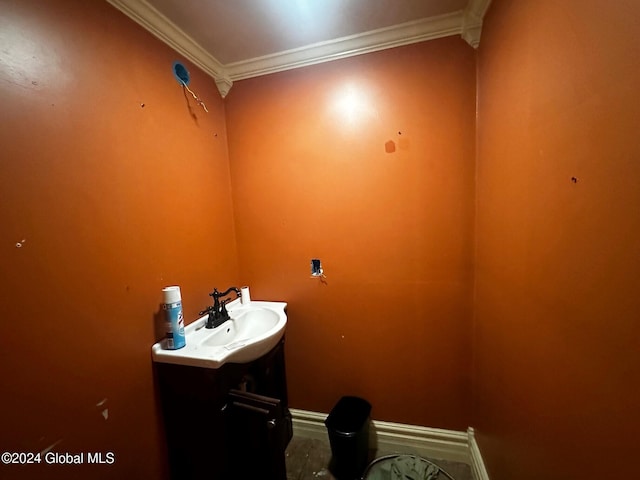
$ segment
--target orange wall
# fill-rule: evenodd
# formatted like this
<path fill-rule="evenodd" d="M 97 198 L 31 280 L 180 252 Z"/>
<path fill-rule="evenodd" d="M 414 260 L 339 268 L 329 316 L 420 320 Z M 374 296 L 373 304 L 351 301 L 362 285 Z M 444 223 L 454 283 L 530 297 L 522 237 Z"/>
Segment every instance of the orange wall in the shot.
<path fill-rule="evenodd" d="M 237 82 L 225 102 L 240 271 L 256 298 L 288 301 L 287 362 L 291 406 L 327 412 L 342 394 L 362 395 L 373 404 L 373 418 L 463 430 L 468 425 L 468 387 L 469 383 L 474 199 L 475 52 L 459 38 L 449 38 Z M 310 258 L 322 259 L 327 282 L 310 278 Z"/>
<path fill-rule="evenodd" d="M 60 452 L 113 451 L 116 464 L 89 469 L 45 466 L 1 467 L 1 478 L 163 478 L 166 467 L 153 390 L 150 348 L 157 338 L 154 317 L 158 312 L 162 286 L 178 283 L 182 288 L 186 319 L 194 319 L 198 310 L 210 303 L 209 290 L 238 282 L 223 104 L 212 80 L 191 66 L 192 87 L 203 98 L 211 113 L 207 115 L 183 92 L 172 75 L 172 62 L 179 56 L 105 2 L 66 1 L 0 0 L 0 183 L 2 335 L 0 357 L 2 424 L 0 451 L 38 451 L 60 440 L 55 449 Z M 100 413 L 107 407 L 108 420 Z"/>
<path fill-rule="evenodd" d="M 640 268 L 640 156 L 639 127 L 640 44 L 637 39 L 640 18 L 640 3 L 630 0 L 614 2 L 534 0 L 494 1 L 485 23 L 479 54 L 477 272 L 473 425 L 477 426 L 479 441 L 492 480 L 520 479 L 637 478 L 636 439 L 639 427 L 640 327 L 638 284 Z"/>
<path fill-rule="evenodd" d="M 60 440 L 57 452 L 116 452 L 114 466 L 58 468 L 44 465 L 1 470 L 13 478 L 164 478 L 165 455 L 155 402 L 149 347 L 158 338 L 157 319 L 162 286 L 181 284 L 187 320 L 208 303 L 207 291 L 242 281 L 252 286 L 252 297 L 289 301 L 287 357 L 291 405 L 326 412 L 342 394 L 360 394 L 373 402 L 373 418 L 455 429 L 473 424 L 492 479 L 581 478 L 585 475 L 633 477 L 632 451 L 640 394 L 635 384 L 640 373 L 637 281 L 640 261 L 640 172 L 636 126 L 640 124 L 638 44 L 635 40 L 640 8 L 630 0 L 611 3 L 542 0 L 492 1 L 478 57 L 478 152 L 474 163 L 476 54 L 460 38 L 443 39 L 235 83 L 224 106 L 211 79 L 190 65 L 193 86 L 211 110 L 207 116 L 177 85 L 170 68 L 177 55 L 105 2 L 0 0 L 0 183 L 1 295 L 4 317 L 0 369 L 3 380 L 1 451 L 39 451 Z M 309 259 L 323 260 L 327 280 L 309 279 Z M 475 322 L 473 326 L 474 237 L 477 232 Z M 585 451 L 595 456 L 585 465 Z"/>

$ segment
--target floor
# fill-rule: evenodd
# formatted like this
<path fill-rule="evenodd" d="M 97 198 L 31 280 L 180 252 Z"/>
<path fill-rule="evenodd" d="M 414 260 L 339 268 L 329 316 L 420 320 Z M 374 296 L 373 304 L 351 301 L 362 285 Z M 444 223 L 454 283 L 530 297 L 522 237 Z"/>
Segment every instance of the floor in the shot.
<path fill-rule="evenodd" d="M 294 436 L 290 442 L 286 452 L 287 480 L 336 480 L 328 468 L 331 457 L 331 452 L 328 442 L 316 439 L 302 438 Z M 470 466 L 462 463 L 431 459 L 427 459 L 434 463 L 456 480 L 474 480 L 472 474 Z M 396 452 L 378 451 L 372 453 L 371 459 L 391 454 Z M 436 480 L 448 480 L 447 476 L 440 473 Z"/>

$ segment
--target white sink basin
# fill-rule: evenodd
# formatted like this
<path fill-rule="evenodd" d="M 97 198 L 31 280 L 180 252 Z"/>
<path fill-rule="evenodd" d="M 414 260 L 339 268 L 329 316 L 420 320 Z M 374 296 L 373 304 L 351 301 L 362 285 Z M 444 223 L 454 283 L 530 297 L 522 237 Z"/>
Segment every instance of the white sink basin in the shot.
<path fill-rule="evenodd" d="M 226 363 L 247 363 L 259 358 L 276 346 L 284 334 L 287 321 L 285 310 L 287 303 L 281 302 L 253 301 L 247 305 L 242 305 L 238 299 L 226 305 L 231 318 L 213 330 L 204 328 L 208 316 L 204 316 L 185 327 L 186 346 L 177 350 L 163 350 L 163 341 L 153 345 L 152 350 L 153 361 L 158 362 L 217 369 Z"/>

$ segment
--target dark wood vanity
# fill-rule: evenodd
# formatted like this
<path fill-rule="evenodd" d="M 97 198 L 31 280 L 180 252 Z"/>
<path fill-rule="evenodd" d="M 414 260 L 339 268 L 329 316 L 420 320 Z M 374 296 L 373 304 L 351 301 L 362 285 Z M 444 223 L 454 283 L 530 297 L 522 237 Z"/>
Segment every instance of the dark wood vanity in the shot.
<path fill-rule="evenodd" d="M 154 367 L 167 439 L 171 480 L 202 480 L 257 479 L 286 480 L 285 449 L 292 435 L 292 427 L 288 404 L 284 352 L 284 337 L 272 350 L 258 359 L 247 364 L 227 363 L 216 369 L 160 363 L 154 363 Z"/>

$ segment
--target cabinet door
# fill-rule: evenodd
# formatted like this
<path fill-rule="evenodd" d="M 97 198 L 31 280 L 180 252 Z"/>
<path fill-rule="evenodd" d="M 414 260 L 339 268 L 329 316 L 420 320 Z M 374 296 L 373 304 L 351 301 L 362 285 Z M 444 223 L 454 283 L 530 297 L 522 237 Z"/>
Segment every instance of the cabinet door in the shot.
<path fill-rule="evenodd" d="M 291 427 L 289 414 L 278 399 L 235 390 L 229 391 L 227 407 L 225 411 L 229 444 L 230 458 L 228 474 L 230 478 L 245 478 L 250 479 L 267 478 L 275 480 L 286 480 L 285 457 L 285 449 L 290 438 Z"/>

